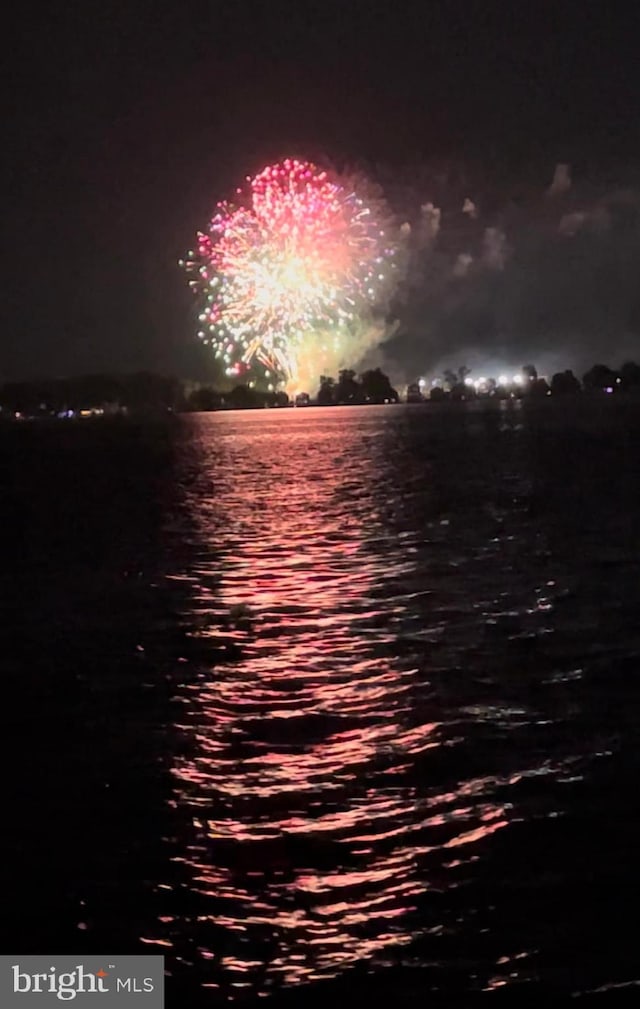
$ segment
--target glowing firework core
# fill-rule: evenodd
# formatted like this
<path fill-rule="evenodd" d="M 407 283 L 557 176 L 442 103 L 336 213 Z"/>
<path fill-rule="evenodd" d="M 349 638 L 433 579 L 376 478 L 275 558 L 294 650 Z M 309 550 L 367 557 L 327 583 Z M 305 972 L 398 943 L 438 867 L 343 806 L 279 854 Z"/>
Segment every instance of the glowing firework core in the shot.
<path fill-rule="evenodd" d="M 199 233 L 197 254 L 190 253 L 184 266 L 192 276 L 190 284 L 203 303 L 199 318 L 203 326 L 198 335 L 213 346 L 216 356 L 224 360 L 228 374 L 238 375 L 258 360 L 266 370 L 277 373 L 290 388 L 297 386 L 302 374 L 316 377 L 329 356 L 332 364 L 349 343 L 350 329 L 385 298 L 391 289 L 395 267 L 393 244 L 385 237 L 386 209 L 380 198 L 359 196 L 365 183 L 342 180 L 305 161 L 289 160 L 267 167 L 249 182 L 242 204 L 219 203 L 207 234 Z"/>

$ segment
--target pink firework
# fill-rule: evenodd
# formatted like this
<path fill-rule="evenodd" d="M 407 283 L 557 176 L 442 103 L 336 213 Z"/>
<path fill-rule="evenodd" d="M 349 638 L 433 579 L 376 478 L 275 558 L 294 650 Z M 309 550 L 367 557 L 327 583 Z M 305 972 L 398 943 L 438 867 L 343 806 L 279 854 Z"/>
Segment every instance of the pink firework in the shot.
<path fill-rule="evenodd" d="M 254 179 L 248 179 L 247 191 L 237 190 L 238 204 L 220 203 L 206 234 L 198 234 L 198 254 L 190 254 L 185 266 L 192 276 L 191 285 L 202 301 L 200 334 L 223 360 L 228 374 L 238 374 L 256 360 L 285 383 L 295 379 L 300 370 L 301 358 L 319 347 L 349 341 L 349 326 L 365 312 L 371 312 L 388 292 L 393 279 L 395 248 L 389 237 L 388 213 L 382 199 L 369 191 L 363 180 L 343 179 L 307 162 L 289 159 L 264 168 Z"/>

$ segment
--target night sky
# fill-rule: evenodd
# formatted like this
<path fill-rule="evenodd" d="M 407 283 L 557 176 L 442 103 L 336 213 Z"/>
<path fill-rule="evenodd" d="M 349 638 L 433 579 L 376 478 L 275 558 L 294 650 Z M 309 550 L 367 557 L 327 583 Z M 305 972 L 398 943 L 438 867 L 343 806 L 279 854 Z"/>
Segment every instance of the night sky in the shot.
<path fill-rule="evenodd" d="M 5 23 L 4 212 L 2 264 L 5 281 L 0 358 L 0 379 L 142 369 L 206 378 L 211 363 L 195 339 L 188 289 L 175 264 L 220 197 L 269 159 L 292 153 L 362 167 L 376 176 L 420 177 L 420 167 L 442 159 L 470 169 L 478 189 L 503 186 L 511 201 L 516 179 L 548 187 L 556 162 L 570 162 L 575 180 L 598 177 L 599 193 L 626 186 L 640 163 L 640 79 L 636 55 L 640 19 L 619 2 L 498 3 L 490 0 L 408 3 L 401 0 L 196 3 L 104 0 L 98 5 L 70 1 L 38 9 L 25 4 Z M 422 366 L 446 353 L 447 340 L 478 347 L 496 327 L 493 300 L 516 290 L 512 273 L 498 290 L 475 278 L 459 314 L 415 297 L 422 310 L 445 322 L 418 336 L 412 308 L 392 354 Z M 581 249 L 601 266 L 573 274 L 577 285 L 606 273 L 608 297 L 628 298 L 640 285 L 632 258 L 640 248 L 640 225 L 625 211 L 618 240 Z M 528 245 L 527 274 L 520 261 L 518 304 L 509 318 L 514 354 L 538 350 L 535 333 L 516 323 L 549 283 L 532 284 L 537 260 Z M 574 354 L 580 315 L 570 315 L 562 285 L 555 291 L 559 315 L 540 324 L 561 354 L 561 319 Z M 619 321 L 625 351 L 640 321 L 640 307 L 630 301 Z M 430 197 L 428 173 L 416 185 L 416 207 Z M 477 320 L 481 301 L 485 329 Z M 615 288 L 621 270 L 626 281 Z"/>

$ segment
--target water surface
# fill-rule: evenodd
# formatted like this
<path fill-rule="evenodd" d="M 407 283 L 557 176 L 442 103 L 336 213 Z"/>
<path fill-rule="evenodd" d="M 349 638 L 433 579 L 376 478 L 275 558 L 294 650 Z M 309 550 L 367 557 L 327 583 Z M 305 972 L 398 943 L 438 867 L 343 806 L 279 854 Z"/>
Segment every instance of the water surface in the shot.
<path fill-rule="evenodd" d="M 397 1002 L 541 998 L 545 993 L 609 999 L 638 980 L 635 934 L 625 927 L 626 889 L 635 877 L 640 561 L 637 521 L 640 485 L 633 404 L 553 404 L 533 408 L 333 408 L 196 415 L 165 425 L 121 424 L 3 432 L 8 479 L 3 498 L 5 551 L 3 622 L 13 813 L 6 863 L 18 898 L 8 926 L 22 951 L 143 948 L 167 954 L 177 1004 L 251 1003 L 271 992 L 274 1002 L 386 991 Z"/>

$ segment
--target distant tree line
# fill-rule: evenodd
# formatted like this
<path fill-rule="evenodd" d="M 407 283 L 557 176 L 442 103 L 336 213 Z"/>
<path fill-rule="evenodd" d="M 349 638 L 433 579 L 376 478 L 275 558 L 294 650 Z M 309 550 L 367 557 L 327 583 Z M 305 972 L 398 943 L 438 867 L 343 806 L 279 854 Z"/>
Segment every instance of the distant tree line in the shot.
<path fill-rule="evenodd" d="M 98 374 L 69 378 L 6 383 L 0 387 L 0 406 L 5 410 L 33 415 L 58 413 L 69 410 L 74 411 L 90 408 L 107 407 L 136 411 L 179 409 L 184 405 L 183 383 L 179 379 L 161 376 L 146 372 L 127 375 L 114 375 Z"/>
<path fill-rule="evenodd" d="M 240 385 L 227 392 L 222 393 L 209 386 L 204 385 L 192 390 L 186 395 L 183 409 L 188 412 L 203 412 L 227 409 L 256 409 L 268 407 L 284 407 L 289 405 L 289 398 L 286 393 L 266 391 L 254 388 L 247 385 Z"/>
<path fill-rule="evenodd" d="M 582 376 L 582 384 L 571 369 L 554 373 L 550 380 L 539 376 L 536 367 L 532 364 L 524 365 L 518 375 L 503 381 L 492 378 L 474 382 L 470 380 L 471 370 L 464 365 L 455 370 L 445 370 L 441 383 L 424 392 L 419 383 L 409 385 L 407 398 L 409 402 L 422 401 L 427 398 L 431 400 L 466 400 L 475 398 L 542 397 L 574 394 L 584 392 L 601 392 L 610 393 L 640 391 L 640 365 L 634 362 L 627 362 L 618 370 L 597 363 Z"/>
<path fill-rule="evenodd" d="M 185 382 L 173 377 L 166 377 L 147 372 L 128 375 L 114 375 L 98 374 L 68 378 L 6 383 L 0 387 L 0 408 L 4 413 L 38 417 L 95 409 L 113 413 L 207 411 L 227 408 L 236 409 L 289 405 L 287 394 L 257 390 L 242 384 L 231 391 L 222 393 L 207 385 Z"/>
<path fill-rule="evenodd" d="M 331 405 L 350 405 L 396 403 L 400 400 L 397 391 L 393 388 L 387 375 L 382 372 L 380 368 L 364 371 L 358 382 L 355 371 L 348 369 L 344 369 L 339 372 L 338 380 L 328 376 L 321 376 L 320 385 L 317 395 L 317 404 L 322 406 Z"/>
<path fill-rule="evenodd" d="M 388 377 L 377 367 L 366 371 L 358 378 L 355 371 L 348 369 L 340 370 L 337 380 L 329 376 L 322 376 L 315 402 L 321 406 L 395 403 L 399 402 L 399 395 L 392 386 Z M 187 398 L 186 408 L 194 410 L 212 410 L 228 408 L 239 409 L 266 407 L 281 407 L 289 405 L 289 399 L 285 392 L 267 392 L 241 384 L 228 393 L 221 393 L 209 387 L 202 387 L 191 392 Z M 307 393 L 302 393 L 295 400 L 302 406 L 312 401 Z"/>
<path fill-rule="evenodd" d="M 142 372 L 129 375 L 114 375 L 96 374 L 64 379 L 39 380 L 5 384 L 0 387 L 0 405 L 5 411 L 36 415 L 110 407 L 134 412 L 166 410 L 199 412 L 226 409 L 251 409 L 289 406 L 289 398 L 285 392 L 268 391 L 245 384 L 239 385 L 229 391 L 220 391 L 208 384 L 184 382 L 176 378 Z M 366 371 L 358 378 L 353 370 L 343 369 L 337 379 L 326 376 L 321 377 L 317 398 L 319 405 L 399 402 L 399 396 L 384 373 L 378 368 Z M 301 401 L 310 402 L 309 396 L 302 396 Z"/>
<path fill-rule="evenodd" d="M 290 405 L 287 393 L 262 390 L 242 384 L 227 392 L 221 392 L 210 386 L 144 372 L 128 375 L 95 374 L 73 378 L 6 383 L 0 387 L 0 416 L 18 413 L 31 416 L 46 416 L 97 408 L 110 412 L 208 411 L 226 409 L 255 409 L 267 407 L 285 407 Z M 581 383 L 570 369 L 553 374 L 549 381 L 539 376 L 534 364 L 525 365 L 517 377 L 505 382 L 491 378 L 485 379 L 480 387 L 470 381 L 470 369 L 465 366 L 444 372 L 442 384 L 425 391 L 418 382 L 408 386 L 408 402 L 436 401 L 440 399 L 465 400 L 481 397 L 542 397 L 594 392 L 640 392 L 640 364 L 629 361 L 617 370 L 597 363 L 583 375 Z M 386 374 L 377 368 L 365 371 L 358 378 L 354 370 L 342 369 L 337 378 L 322 375 L 316 399 L 319 406 L 397 403 L 400 397 Z M 300 404 L 311 402 L 305 394 L 297 399 Z"/>

